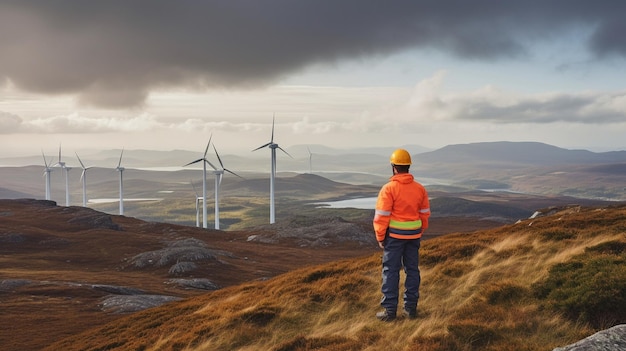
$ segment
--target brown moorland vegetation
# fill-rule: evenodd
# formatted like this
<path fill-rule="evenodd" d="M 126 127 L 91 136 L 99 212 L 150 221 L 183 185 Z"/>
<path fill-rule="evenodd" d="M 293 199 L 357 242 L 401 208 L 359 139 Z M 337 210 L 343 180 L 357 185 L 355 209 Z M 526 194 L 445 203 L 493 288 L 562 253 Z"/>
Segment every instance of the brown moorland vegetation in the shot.
<path fill-rule="evenodd" d="M 267 282 L 248 284 L 159 309 L 163 313 L 186 312 L 162 320 L 168 327 L 152 326 L 163 332 L 152 334 L 153 342 L 138 341 L 131 336 L 146 329 L 132 330 L 139 318 L 149 318 L 151 311 L 127 319 L 128 332 L 116 324 L 110 329 L 102 328 L 99 332 L 109 331 L 123 349 L 152 348 L 202 350 L 314 350 L 541 350 L 569 343 L 597 329 L 624 322 L 626 317 L 625 214 L 625 208 L 584 209 L 573 207 L 550 216 L 479 233 L 451 235 L 425 242 L 422 254 L 423 286 L 420 319 L 416 321 L 405 320 L 389 325 L 378 322 L 371 317 L 377 308 L 371 303 L 378 299 L 379 255 L 308 268 L 282 275 Z M 83 345 L 84 338 L 78 337 L 57 346 Z M 87 337 L 100 338 L 99 333 L 91 331 Z"/>
<path fill-rule="evenodd" d="M 380 253 L 371 253 L 317 265 L 310 250 L 305 258 L 311 264 L 276 276 L 268 280 L 252 281 L 254 268 L 272 270 L 272 264 L 261 260 L 247 269 L 239 268 L 245 282 L 124 316 L 101 314 L 108 322 L 53 343 L 46 350 L 416 350 L 437 351 L 468 350 L 545 350 L 571 343 L 598 330 L 626 321 L 626 206 L 613 206 L 596 208 L 573 206 L 554 211 L 548 216 L 530 219 L 511 225 L 468 233 L 452 234 L 424 241 L 421 252 L 422 285 L 418 319 L 381 323 L 372 317 L 378 309 L 380 274 Z M 44 308 L 28 331 L 36 336 L 36 326 L 50 318 L 60 318 Z M 305 254 L 293 248 L 282 253 L 295 256 Z M 115 218 L 115 223 L 129 224 L 130 219 Z M 163 284 L 160 277 L 154 279 L 154 288 Z M 258 249 L 265 246 L 257 242 L 250 242 Z M 112 277 L 134 273 L 122 271 Z M 333 249 L 316 250 L 320 255 Z M 36 264 L 37 259 L 33 256 L 28 262 Z M 48 291 L 31 298 L 53 293 Z M 3 277 L 8 268 L 3 265 Z"/>
<path fill-rule="evenodd" d="M 371 211 L 340 210 L 306 210 L 297 216 L 281 219 L 274 225 L 239 231 L 216 231 L 165 223 L 149 222 L 129 217 L 106 214 L 89 208 L 57 206 L 53 201 L 19 200 L 0 200 L 0 344 L 3 350 L 38 350 L 55 341 L 116 320 L 130 313 L 167 301 L 204 294 L 212 290 L 258 280 L 264 280 L 297 268 L 353 257 L 362 257 L 378 251 L 371 232 Z M 455 217 L 442 220 L 434 218 L 430 234 L 436 235 L 457 231 L 469 231 L 501 225 L 496 222 Z M 365 218 L 361 224 L 343 220 L 342 218 Z"/>

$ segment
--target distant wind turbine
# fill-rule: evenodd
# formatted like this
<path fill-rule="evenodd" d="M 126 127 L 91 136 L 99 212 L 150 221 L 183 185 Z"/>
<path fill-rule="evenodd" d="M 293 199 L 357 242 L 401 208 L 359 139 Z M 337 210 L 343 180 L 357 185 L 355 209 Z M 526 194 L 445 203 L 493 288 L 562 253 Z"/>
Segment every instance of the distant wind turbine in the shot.
<path fill-rule="evenodd" d="M 120 196 L 119 203 L 119 213 L 120 215 L 124 215 L 124 211 L 123 192 L 123 172 L 125 168 L 121 166 L 122 156 L 123 156 L 124 148 L 123 148 L 121 152 L 119 161 L 117 166 L 116 169 L 119 173 L 120 177 L 119 178 L 119 192 Z"/>
<path fill-rule="evenodd" d="M 42 154 L 44 162 L 45 167 L 44 171 L 45 183 L 45 199 L 50 201 L 51 197 L 50 177 L 53 169 L 50 166 L 47 161 L 44 153 L 42 149 Z"/>
<path fill-rule="evenodd" d="M 206 159 L 206 155 L 208 151 L 212 136 L 211 136 L 207 145 L 204 152 L 203 157 L 188 163 L 183 166 L 183 167 L 200 162 L 202 162 L 203 166 L 203 191 L 202 195 L 203 207 L 203 228 L 208 228 L 207 221 L 206 195 L 206 166 L 207 162 L 213 169 L 218 169 Z"/>
<path fill-rule="evenodd" d="M 220 164 L 221 169 L 215 169 L 213 172 L 215 176 L 215 229 L 218 230 L 220 229 L 220 223 L 219 200 L 219 191 L 221 183 L 222 178 L 225 171 L 230 173 L 238 177 L 243 179 L 242 177 L 232 171 L 225 168 L 221 159 L 213 143 L 214 150 Z"/>
<path fill-rule="evenodd" d="M 275 118 L 273 117 L 271 138 L 269 142 L 251 151 L 255 151 L 265 147 L 269 147 L 271 151 L 271 163 L 270 186 L 270 224 L 275 223 L 275 215 L 274 192 L 274 187 L 276 168 L 276 149 L 278 148 L 290 157 L 292 157 L 291 155 L 281 148 L 278 144 L 274 143 L 274 132 Z"/>
<path fill-rule="evenodd" d="M 310 174 L 314 173 L 312 171 L 312 159 L 313 153 L 311 152 L 309 147 L 307 145 L 307 149 L 309 154 L 309 172 Z"/>
<path fill-rule="evenodd" d="M 87 200 L 86 179 L 86 171 L 93 167 L 86 167 L 76 152 L 76 155 L 78 159 L 82 169 L 80 180 L 82 183 L 82 188 L 83 194 L 82 199 L 83 207 L 87 207 Z"/>
<path fill-rule="evenodd" d="M 62 159 L 61 144 L 59 147 L 59 159 L 57 163 L 53 166 L 57 166 L 61 167 L 65 174 L 66 192 L 66 206 L 70 206 L 69 182 L 69 170 L 71 170 L 71 168 L 66 166 L 65 162 L 62 161 Z"/>
<path fill-rule="evenodd" d="M 196 218 L 196 227 L 200 227 L 200 208 L 199 204 L 202 200 L 202 197 L 199 196 L 197 191 L 193 183 L 193 181 L 190 181 L 191 184 L 195 194 L 195 198 Z"/>

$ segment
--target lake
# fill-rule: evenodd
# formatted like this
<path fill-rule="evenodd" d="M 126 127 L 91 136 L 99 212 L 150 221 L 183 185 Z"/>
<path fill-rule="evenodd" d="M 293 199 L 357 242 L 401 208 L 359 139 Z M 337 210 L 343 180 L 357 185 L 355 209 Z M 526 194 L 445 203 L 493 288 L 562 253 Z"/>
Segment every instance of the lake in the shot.
<path fill-rule="evenodd" d="M 359 198 L 344 200 L 327 202 L 319 203 L 314 203 L 320 207 L 333 208 L 347 208 L 370 209 L 374 210 L 376 203 L 377 197 L 370 197 L 366 198 Z"/>

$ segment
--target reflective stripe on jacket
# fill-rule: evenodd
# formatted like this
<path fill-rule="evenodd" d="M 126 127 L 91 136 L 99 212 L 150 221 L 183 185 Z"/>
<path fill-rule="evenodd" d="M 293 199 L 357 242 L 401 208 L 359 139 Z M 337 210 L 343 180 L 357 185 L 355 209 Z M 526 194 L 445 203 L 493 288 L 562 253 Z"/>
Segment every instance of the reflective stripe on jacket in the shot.
<path fill-rule="evenodd" d="M 428 229 L 428 219 L 430 215 L 430 211 L 428 195 L 426 189 L 419 183 L 415 181 L 413 175 L 409 173 L 400 173 L 391 177 L 390 181 L 382 187 L 378 195 L 373 223 L 377 241 L 383 241 L 388 231 L 390 237 L 401 239 L 416 239 L 421 237 L 424 230 Z"/>

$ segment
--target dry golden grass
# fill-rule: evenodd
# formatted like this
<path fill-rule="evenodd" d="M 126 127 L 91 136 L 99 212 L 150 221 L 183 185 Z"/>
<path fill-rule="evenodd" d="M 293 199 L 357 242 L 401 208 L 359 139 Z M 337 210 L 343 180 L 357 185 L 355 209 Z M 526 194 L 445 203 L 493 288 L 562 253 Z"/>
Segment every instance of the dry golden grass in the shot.
<path fill-rule="evenodd" d="M 263 282 L 251 282 L 137 313 L 50 345 L 46 350 L 270 350 L 277 351 L 332 350 L 408 350 L 433 351 L 472 350 L 545 350 L 571 343 L 595 331 L 590 325 L 572 320 L 549 308 L 533 294 L 534 285 L 543 281 L 549 276 L 551 266 L 577 258 L 591 247 L 613 242 L 626 243 L 626 207 L 596 209 L 571 208 L 548 217 L 533 219 L 495 229 L 465 234 L 452 234 L 423 242 L 421 253 L 422 286 L 418 320 L 399 319 L 391 323 L 381 323 L 374 318 L 380 296 L 380 253 L 299 269 Z"/>

